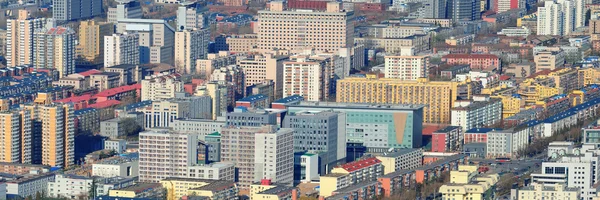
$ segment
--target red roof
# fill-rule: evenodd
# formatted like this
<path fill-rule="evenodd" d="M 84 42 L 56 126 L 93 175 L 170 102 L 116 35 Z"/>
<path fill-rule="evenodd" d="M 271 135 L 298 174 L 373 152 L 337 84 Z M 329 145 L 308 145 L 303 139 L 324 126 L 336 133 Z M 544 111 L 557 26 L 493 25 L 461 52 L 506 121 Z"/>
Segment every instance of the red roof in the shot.
<path fill-rule="evenodd" d="M 91 69 L 93 70 L 90 70 L 83 72 L 77 74 L 84 76 L 85 77 L 95 74 L 101 73 L 103 72 L 95 69 Z"/>
<path fill-rule="evenodd" d="M 498 59 L 498 56 L 497 56 L 493 54 L 449 54 L 444 56 L 441 58 L 452 59 Z"/>
<path fill-rule="evenodd" d="M 431 136 L 433 133 L 434 132 L 442 128 L 444 128 L 443 126 L 437 125 L 424 125 L 424 127 L 422 129 L 422 135 L 427 135 Z"/>
<path fill-rule="evenodd" d="M 512 77 L 505 75 L 501 75 L 499 78 L 499 80 L 508 80 Z"/>
<path fill-rule="evenodd" d="M 103 91 L 95 95 L 94 97 L 106 97 L 115 95 L 120 93 L 129 92 L 129 91 L 141 89 L 141 84 L 135 84 L 131 85 L 123 86 L 106 90 Z"/>
<path fill-rule="evenodd" d="M 372 158 L 368 158 L 361 160 L 352 162 L 341 165 L 341 168 L 345 169 L 346 171 L 351 172 L 359 170 L 376 164 L 379 163 L 381 163 L 381 161 L 374 157 L 370 157 Z"/>
<path fill-rule="evenodd" d="M 84 94 L 86 95 L 76 96 L 75 96 L 63 99 L 57 100 L 54 102 L 63 103 L 75 102 L 74 103 L 85 101 L 88 101 L 92 99 L 92 96 L 89 94 Z"/>
<path fill-rule="evenodd" d="M 120 101 L 116 100 L 109 100 L 98 103 L 89 105 L 88 106 L 88 107 L 93 108 L 100 109 L 109 107 L 114 106 L 120 104 Z"/>
<path fill-rule="evenodd" d="M 534 78 L 541 75 L 547 75 L 551 73 L 552 71 L 549 69 L 546 69 L 542 70 L 533 74 L 532 74 L 528 77 L 526 78 Z"/>

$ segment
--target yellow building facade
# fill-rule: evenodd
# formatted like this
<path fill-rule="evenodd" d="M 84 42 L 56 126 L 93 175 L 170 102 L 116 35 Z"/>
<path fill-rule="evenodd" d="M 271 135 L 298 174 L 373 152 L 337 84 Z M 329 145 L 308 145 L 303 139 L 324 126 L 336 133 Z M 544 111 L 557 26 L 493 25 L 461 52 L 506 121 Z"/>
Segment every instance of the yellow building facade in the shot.
<path fill-rule="evenodd" d="M 498 182 L 499 176 L 496 174 L 491 174 L 482 176 L 477 174 L 477 170 L 478 166 L 470 165 L 464 166 L 459 166 L 459 170 L 450 172 L 451 179 L 449 184 L 442 185 L 439 189 L 443 199 L 468 200 L 482 200 L 490 198 L 490 197 L 492 186 Z"/>
<path fill-rule="evenodd" d="M 81 21 L 80 23 L 78 36 L 79 39 L 79 43 L 76 48 L 76 54 L 89 61 L 102 61 L 104 54 L 104 36 L 109 36 L 114 33 L 114 24 L 105 22 L 98 22 L 91 20 L 86 21 Z"/>
<path fill-rule="evenodd" d="M 215 180 L 194 179 L 190 178 L 169 178 L 159 181 L 167 191 L 167 200 L 174 200 L 179 199 L 183 196 L 187 196 L 189 194 L 189 190 L 192 189 L 197 188 L 208 185 Z"/>
<path fill-rule="evenodd" d="M 594 68 L 587 68 L 583 69 L 579 69 L 578 72 L 578 80 L 582 82 L 583 86 L 586 86 L 592 84 L 596 84 L 600 83 L 600 69 Z"/>

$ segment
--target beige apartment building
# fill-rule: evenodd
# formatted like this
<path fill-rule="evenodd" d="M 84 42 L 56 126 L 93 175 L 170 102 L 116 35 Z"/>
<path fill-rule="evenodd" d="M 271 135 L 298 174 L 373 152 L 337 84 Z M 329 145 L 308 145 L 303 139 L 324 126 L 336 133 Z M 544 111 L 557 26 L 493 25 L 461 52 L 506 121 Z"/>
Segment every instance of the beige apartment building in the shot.
<path fill-rule="evenodd" d="M 7 23 L 6 51 L 7 67 L 29 64 L 33 64 L 33 58 L 34 32 L 47 27 L 53 27 L 54 23 L 53 19 L 40 18 L 38 19 L 31 19 L 27 10 L 19 10 L 17 19 L 10 19 L 6 21 Z"/>
<path fill-rule="evenodd" d="M 0 161 L 10 163 L 31 163 L 31 142 L 32 132 L 31 112 L 28 110 L 13 110 L 0 113 L 0 132 L 4 137 L 0 137 L 0 141 L 3 145 L 3 148 L 0 148 Z"/>
<path fill-rule="evenodd" d="M 104 67 L 110 67 L 119 65 L 128 64 L 136 65 L 140 63 L 139 34 L 135 33 L 123 33 L 121 34 L 113 34 L 110 36 L 104 36 L 104 48 L 105 52 L 104 57 Z"/>
<path fill-rule="evenodd" d="M 534 61 L 536 65 L 536 72 L 538 72 L 546 69 L 551 70 L 562 67 L 564 65 L 565 61 L 565 53 L 562 51 L 544 51 L 537 53 L 534 57 Z"/>
<path fill-rule="evenodd" d="M 293 181 L 293 129 L 283 128 L 278 129 L 275 125 L 267 125 L 260 127 L 223 127 L 221 134 L 221 161 L 234 163 L 238 169 L 238 183 L 241 189 L 248 189 L 252 183 L 257 182 L 264 178 L 270 179 L 276 183 L 292 185 Z"/>
<path fill-rule="evenodd" d="M 100 62 L 104 59 L 104 53 L 105 41 L 104 43 L 105 36 L 111 36 L 114 32 L 114 24 L 110 23 L 102 22 L 98 22 L 90 20 L 86 21 L 81 21 L 79 26 L 78 41 L 79 43 L 76 49 L 77 55 L 89 61 Z"/>
<path fill-rule="evenodd" d="M 175 97 L 175 93 L 184 92 L 184 83 L 181 79 L 181 74 L 172 74 L 164 73 L 162 74 L 148 76 L 141 82 L 142 86 L 141 93 L 141 101 L 149 100 L 156 101 L 158 100 L 171 98 Z"/>
<path fill-rule="evenodd" d="M 99 91 L 101 91 L 113 88 L 120 86 L 121 77 L 119 73 L 109 72 L 101 72 L 103 73 L 94 74 L 90 75 L 90 87 L 93 87 L 98 88 Z"/>
<path fill-rule="evenodd" d="M 214 70 L 219 68 L 224 67 L 231 65 L 235 65 L 237 61 L 236 60 L 238 56 L 238 54 L 234 54 L 229 52 L 230 51 L 220 51 L 219 53 L 215 54 L 208 54 L 206 58 L 207 59 L 197 59 L 196 62 L 196 68 L 197 74 L 203 75 L 206 78 L 210 77 L 211 75 Z"/>
<path fill-rule="evenodd" d="M 34 34 L 34 44 L 33 48 L 34 52 L 33 57 L 33 66 L 36 68 L 55 68 L 59 73 L 61 78 L 69 75 L 75 73 L 75 33 L 71 28 L 58 26 L 54 28 L 37 30 Z"/>
<path fill-rule="evenodd" d="M 333 73 L 336 61 L 334 56 L 329 57 L 325 57 L 302 55 L 292 56 L 289 61 L 284 62 L 283 91 L 283 98 L 295 95 L 299 95 L 308 101 L 327 101 L 333 91 L 330 91 Z"/>
<path fill-rule="evenodd" d="M 385 56 L 384 68 L 385 72 L 385 78 L 391 78 L 403 80 L 416 80 L 423 77 L 428 77 L 429 69 L 428 71 L 429 57 L 427 56 Z"/>
<path fill-rule="evenodd" d="M 354 46 L 354 27 L 353 23 L 354 15 L 354 11 L 346 11 L 341 8 L 341 4 L 337 2 L 328 2 L 326 11 L 285 9 L 283 2 L 270 2 L 270 10 L 263 10 L 258 12 L 258 23 L 260 24 L 258 32 L 258 47 L 261 51 L 265 51 L 277 49 L 294 51 L 308 48 L 312 48 L 319 52 L 337 52 L 341 48 L 349 48 Z"/>
<path fill-rule="evenodd" d="M 259 37 L 255 34 L 246 34 L 242 35 L 233 35 L 229 37 L 226 38 L 226 43 L 228 47 L 230 52 L 250 52 L 255 50 L 257 46 L 258 38 Z"/>
<path fill-rule="evenodd" d="M 275 89 L 274 93 L 275 95 L 275 99 L 279 99 L 283 97 L 283 64 L 289 57 L 289 56 L 268 53 L 264 54 L 249 55 L 245 58 L 238 59 L 237 64 L 239 66 L 243 69 L 246 76 L 246 86 L 250 86 L 252 85 L 259 84 L 266 80 L 273 80 Z"/>
<path fill-rule="evenodd" d="M 175 32 L 175 65 L 177 72 L 185 74 L 197 74 L 196 64 L 196 60 L 201 59 L 206 59 L 208 52 L 208 46 L 210 39 L 210 33 L 209 29 L 197 29 L 193 30 L 186 30 Z"/>

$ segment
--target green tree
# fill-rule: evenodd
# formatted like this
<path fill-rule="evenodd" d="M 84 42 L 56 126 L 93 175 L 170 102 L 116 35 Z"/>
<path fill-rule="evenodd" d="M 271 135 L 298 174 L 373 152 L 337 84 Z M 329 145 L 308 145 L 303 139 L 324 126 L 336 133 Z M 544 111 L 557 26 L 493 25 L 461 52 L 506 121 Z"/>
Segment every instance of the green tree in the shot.
<path fill-rule="evenodd" d="M 128 137 L 137 136 L 142 130 L 142 128 L 137 122 L 134 118 L 125 118 L 120 121 L 121 123 L 120 125 L 124 127 L 125 135 Z"/>
<path fill-rule="evenodd" d="M 92 199 L 96 199 L 95 198 L 97 194 L 96 192 L 97 190 L 97 184 L 96 179 L 94 176 L 92 179 L 92 184 L 88 193 L 88 198 Z"/>

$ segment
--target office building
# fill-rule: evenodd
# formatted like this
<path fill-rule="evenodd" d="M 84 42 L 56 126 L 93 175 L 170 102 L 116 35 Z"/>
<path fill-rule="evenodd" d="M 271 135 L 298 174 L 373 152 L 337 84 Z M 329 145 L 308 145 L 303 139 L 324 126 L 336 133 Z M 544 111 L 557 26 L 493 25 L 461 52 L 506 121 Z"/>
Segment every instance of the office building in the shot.
<path fill-rule="evenodd" d="M 381 161 L 381 162 L 384 167 L 384 174 L 390 174 L 390 173 L 402 170 L 410 170 L 415 169 L 422 166 L 423 153 L 423 149 L 395 149 L 391 152 L 387 152 L 382 155 L 376 156 L 377 159 Z"/>
<path fill-rule="evenodd" d="M 137 32 L 139 35 L 139 44 L 140 48 L 139 52 L 140 56 L 140 63 L 144 64 L 149 63 L 163 63 L 173 65 L 175 38 L 175 29 L 169 25 L 167 21 L 160 19 L 123 19 L 118 21 L 116 32 L 119 33 L 132 32 Z"/>
<path fill-rule="evenodd" d="M 19 66 L 27 64 L 33 64 L 34 46 L 34 33 L 39 30 L 46 28 L 54 27 L 54 23 L 53 19 L 40 18 L 38 19 L 30 19 L 28 10 L 19 10 L 18 13 L 17 19 L 8 19 L 6 31 L 7 32 L 6 43 L 6 58 L 8 67 L 15 66 Z"/>
<path fill-rule="evenodd" d="M 103 8 L 102 0 L 52 0 L 53 5 L 52 10 L 53 18 L 59 21 L 70 21 L 75 20 L 92 18 L 102 14 L 102 6 Z"/>
<path fill-rule="evenodd" d="M 277 116 L 278 112 L 271 112 L 266 110 L 260 109 L 248 109 L 244 107 L 239 107 L 234 110 L 234 112 L 230 112 L 226 114 L 226 126 L 246 126 L 259 127 L 265 125 L 278 125 Z"/>
<path fill-rule="evenodd" d="M 95 62 L 102 62 L 104 58 L 105 40 L 105 36 L 111 36 L 114 32 L 114 25 L 111 23 L 98 22 L 91 20 L 80 22 L 78 36 L 77 55 L 82 58 L 88 61 Z"/>
<path fill-rule="evenodd" d="M 297 188 L 281 185 L 274 184 L 268 179 L 264 179 L 257 183 L 251 185 L 250 190 L 250 198 L 254 200 L 274 200 L 293 199 L 297 198 L 299 191 Z"/>
<path fill-rule="evenodd" d="M 188 30 L 186 29 L 181 31 L 175 32 L 175 67 L 179 73 L 188 74 L 197 74 L 196 64 L 196 60 L 201 59 L 207 58 L 208 48 L 208 44 L 210 40 L 210 29 L 198 29 Z"/>
<path fill-rule="evenodd" d="M 368 151 L 382 153 L 390 148 L 417 148 L 421 147 L 422 137 L 422 127 L 423 105 L 386 105 L 350 103 L 310 102 L 302 102 L 297 105 L 288 105 L 288 113 L 327 111 L 340 112 L 342 117 L 338 117 L 338 124 L 344 127 L 338 127 L 338 131 L 345 130 L 346 143 L 352 143 L 366 147 Z M 340 148 L 346 145 L 338 139 L 338 158 L 346 157 L 345 148 Z"/>
<path fill-rule="evenodd" d="M 114 140 L 110 139 L 108 139 L 104 141 L 104 150 L 108 150 L 113 151 L 119 153 L 123 153 L 126 151 L 127 147 L 127 141 L 124 139 L 118 139 Z"/>
<path fill-rule="evenodd" d="M 208 161 L 211 162 L 220 162 L 221 160 L 221 136 L 218 131 L 205 136 L 204 139 L 205 142 L 208 147 Z"/>
<path fill-rule="evenodd" d="M 151 182 L 156 183 L 168 177 L 187 177 L 188 166 L 197 164 L 198 134 L 186 134 L 165 130 L 152 130 L 139 133 L 139 181 L 144 182 Z"/>
<path fill-rule="evenodd" d="M 265 178 L 271 179 L 275 183 L 291 185 L 293 182 L 293 161 L 294 157 L 293 150 L 293 130 L 284 128 L 278 129 L 273 125 L 267 125 L 260 127 L 242 127 L 228 126 L 223 128 L 221 134 L 221 161 L 235 163 L 238 174 L 238 182 L 241 189 L 248 189 L 252 183 Z"/>
<path fill-rule="evenodd" d="M 32 143 L 31 139 L 32 135 L 32 121 L 31 123 L 32 113 L 28 110 L 15 110 L 11 111 L 7 111 L 0 113 L 0 121 L 3 125 L 0 125 L 0 131 L 3 136 L 0 140 L 0 143 L 3 144 L 4 148 L 0 149 L 0 158 L 1 162 L 16 163 L 27 163 L 31 164 L 31 153 Z"/>
<path fill-rule="evenodd" d="M 427 56 L 385 56 L 384 69 L 385 78 L 391 78 L 403 80 L 416 80 L 423 77 L 428 77 L 429 73 L 429 65 L 428 67 L 429 57 Z"/>
<path fill-rule="evenodd" d="M 306 152 L 319 155 L 319 165 L 318 172 L 323 175 L 332 169 L 337 161 L 346 158 L 344 157 L 339 158 L 337 154 L 339 144 L 346 141 L 342 130 L 338 130 L 339 126 L 338 115 L 341 113 L 323 111 L 325 112 L 313 113 L 298 113 L 286 115 L 282 127 L 294 129 L 294 152 Z"/>
<path fill-rule="evenodd" d="M 283 63 L 290 57 L 282 55 L 266 54 L 256 55 L 245 57 L 247 58 L 238 59 L 237 64 L 239 66 L 244 70 L 246 78 L 246 86 L 249 86 L 262 83 L 263 81 L 270 80 L 274 81 L 274 88 L 275 99 L 279 99 L 283 97 L 283 84 L 284 86 L 283 75 L 284 74 Z"/>
<path fill-rule="evenodd" d="M 117 156 L 117 158 L 111 158 L 99 161 L 92 164 L 92 176 L 105 177 L 103 178 L 119 177 L 123 177 L 132 178 L 138 176 L 139 166 L 139 157 Z"/>
<path fill-rule="evenodd" d="M 441 19 L 446 18 L 446 6 L 447 1 L 445 0 L 428 0 L 422 3 L 424 8 L 421 17 L 421 18 L 430 19 Z"/>
<path fill-rule="evenodd" d="M 123 33 L 121 34 L 113 34 L 110 36 L 104 36 L 104 48 L 105 52 L 104 57 L 104 67 L 110 67 L 120 65 L 126 65 L 124 64 L 135 65 L 140 64 L 140 57 L 139 34 L 135 33 Z"/>
<path fill-rule="evenodd" d="M 207 28 L 204 14 L 201 9 L 202 9 L 201 5 L 200 5 L 195 2 L 181 2 L 177 10 L 177 31 L 199 29 Z"/>
<path fill-rule="evenodd" d="M 458 126 L 462 127 L 462 132 L 475 128 L 481 128 L 491 126 L 501 122 L 502 116 L 502 102 L 500 98 L 491 98 L 488 96 L 474 96 L 472 100 L 465 100 L 455 101 L 454 106 L 451 111 L 451 122 L 452 126 Z"/>
<path fill-rule="evenodd" d="M 160 74 L 148 76 L 142 81 L 141 98 L 142 101 L 149 100 L 154 101 L 171 98 L 175 97 L 175 93 L 184 92 L 184 84 L 182 80 L 180 74 L 172 74 L 164 73 Z"/>
<path fill-rule="evenodd" d="M 214 82 L 223 83 L 227 83 L 227 87 L 230 88 L 229 95 L 232 95 L 232 101 L 240 99 L 246 97 L 246 89 L 245 76 L 243 70 L 239 66 L 233 65 L 229 65 L 231 66 L 222 67 L 218 69 L 215 69 L 209 78 L 209 81 Z"/>
<path fill-rule="evenodd" d="M 33 66 L 36 68 L 55 68 L 59 73 L 59 77 L 64 77 L 75 72 L 75 33 L 72 29 L 64 27 L 58 27 L 54 28 L 37 30 L 34 34 L 33 57 Z"/>
<path fill-rule="evenodd" d="M 235 166 L 233 163 L 221 162 L 216 162 L 208 164 L 201 164 L 189 166 L 187 171 L 188 173 L 187 178 L 205 179 L 218 180 L 224 180 L 233 181 L 235 178 Z"/>
<path fill-rule="evenodd" d="M 209 119 L 212 113 L 211 109 L 212 107 L 211 96 L 193 96 L 191 97 L 175 98 L 156 101 L 153 101 L 152 104 L 146 107 L 136 109 L 136 111 L 144 113 L 145 117 L 145 128 L 150 128 L 161 127 L 166 128 L 171 126 L 175 119 L 183 118 L 202 119 Z"/>
<path fill-rule="evenodd" d="M 305 48 L 312 48 L 318 52 L 336 52 L 341 48 L 350 48 L 354 46 L 353 34 L 354 30 L 353 21 L 355 12 L 343 10 L 340 3 L 336 2 L 328 2 L 326 11 L 319 11 L 289 10 L 284 7 L 284 2 L 270 2 L 270 10 L 261 10 L 258 14 L 258 23 L 260 24 L 258 32 L 258 49 L 265 51 L 276 49 L 295 50 L 301 50 Z M 282 31 L 287 34 L 273 34 L 275 31 Z M 304 23 L 297 23 L 300 19 Z"/>
<path fill-rule="evenodd" d="M 466 21 L 472 21 L 481 19 L 481 8 L 479 0 L 448 0 L 447 5 L 447 12 L 448 18 L 452 19 L 453 22 Z"/>
<path fill-rule="evenodd" d="M 319 176 L 319 155 L 306 152 L 295 152 L 294 155 L 294 182 L 309 182 L 314 180 L 318 180 Z"/>
<path fill-rule="evenodd" d="M 336 101 L 342 103 L 370 103 L 393 104 L 415 104 L 430 105 L 423 109 L 423 123 L 445 123 L 447 124 L 451 122 L 451 108 L 454 104 L 454 102 L 460 95 L 464 98 L 469 99 L 475 87 L 471 84 L 467 82 L 439 81 L 430 81 L 425 78 L 421 78 L 415 81 L 403 81 L 395 79 L 390 79 L 378 78 L 374 75 L 368 74 L 366 78 L 347 78 L 337 81 Z"/>
<path fill-rule="evenodd" d="M 142 8 L 140 2 L 133 0 L 116 0 L 117 4 L 118 5 L 114 8 L 108 8 L 107 15 L 107 21 L 110 23 L 117 23 L 119 19 L 120 20 L 125 19 L 141 19 L 143 16 Z"/>
<path fill-rule="evenodd" d="M 283 97 L 286 97 L 295 95 L 299 95 L 310 101 L 328 101 L 332 96 L 333 91 L 332 90 L 334 70 L 336 62 L 333 57 L 298 56 L 292 56 L 290 61 L 283 62 L 284 73 L 283 74 Z"/>

